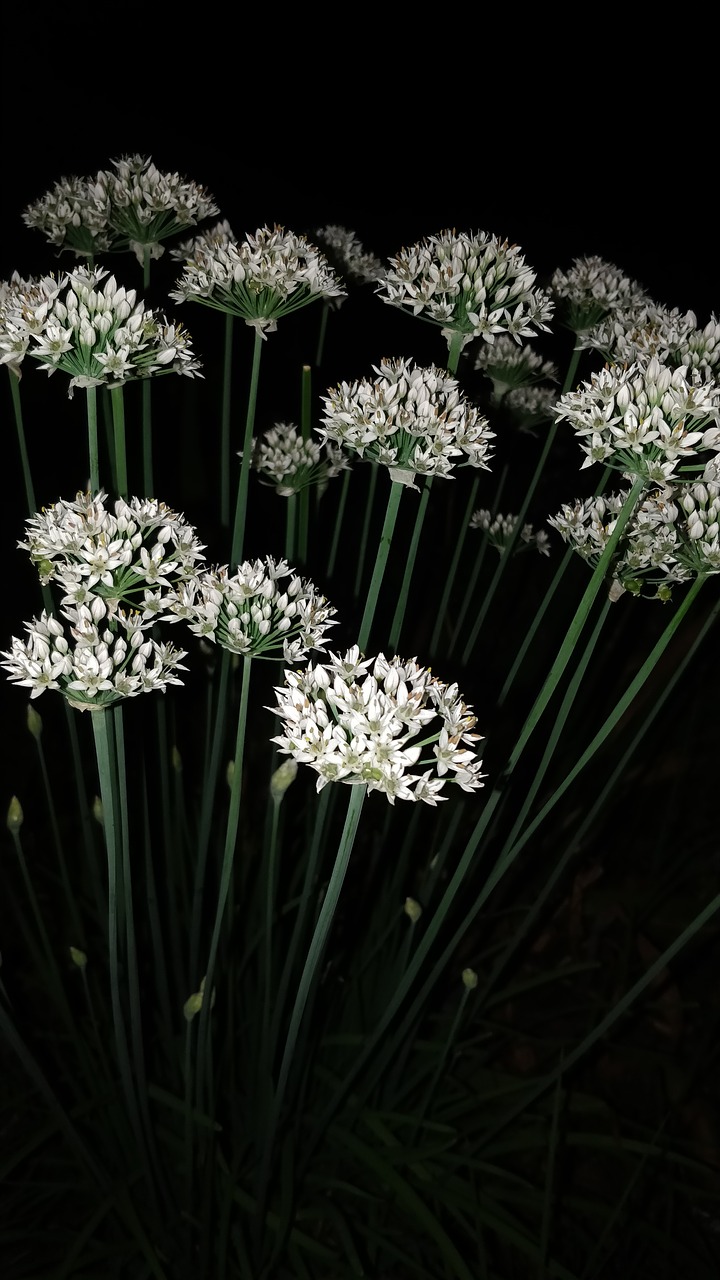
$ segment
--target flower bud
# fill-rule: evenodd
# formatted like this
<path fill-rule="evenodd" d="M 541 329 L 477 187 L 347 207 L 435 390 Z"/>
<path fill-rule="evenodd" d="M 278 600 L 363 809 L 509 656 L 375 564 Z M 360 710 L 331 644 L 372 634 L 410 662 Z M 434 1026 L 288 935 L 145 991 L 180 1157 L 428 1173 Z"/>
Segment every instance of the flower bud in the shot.
<path fill-rule="evenodd" d="M 92 805 L 92 813 L 94 818 L 99 825 L 104 826 L 104 818 L 102 802 L 99 796 L 95 796 Z"/>
<path fill-rule="evenodd" d="M 478 983 L 478 977 L 476 972 L 471 968 L 465 968 L 462 972 L 462 980 L 463 984 L 467 990 L 472 990 L 476 988 Z"/>
<path fill-rule="evenodd" d="M 76 967 L 82 970 L 86 967 L 87 961 L 87 956 L 85 952 L 70 945 L 69 950 L 71 958 Z"/>
<path fill-rule="evenodd" d="M 12 834 L 16 834 L 19 830 L 23 822 L 24 818 L 22 807 L 17 797 L 13 796 L 10 803 L 7 815 L 7 827 Z"/>
<path fill-rule="evenodd" d="M 172 749 L 171 755 L 172 769 L 178 774 L 182 773 L 182 759 L 177 746 L 174 745 Z"/>
<path fill-rule="evenodd" d="M 279 802 L 296 777 L 298 766 L 295 759 L 289 758 L 280 765 L 274 772 L 271 778 L 270 785 L 270 791 L 271 797 L 274 802 Z"/>
<path fill-rule="evenodd" d="M 408 897 L 405 901 L 403 909 L 405 913 L 409 918 L 413 924 L 419 919 L 422 913 L 422 907 L 417 901 L 412 898 Z"/>
<path fill-rule="evenodd" d="M 42 719 L 31 702 L 27 708 L 27 728 L 37 742 L 39 741 L 42 731 Z"/>

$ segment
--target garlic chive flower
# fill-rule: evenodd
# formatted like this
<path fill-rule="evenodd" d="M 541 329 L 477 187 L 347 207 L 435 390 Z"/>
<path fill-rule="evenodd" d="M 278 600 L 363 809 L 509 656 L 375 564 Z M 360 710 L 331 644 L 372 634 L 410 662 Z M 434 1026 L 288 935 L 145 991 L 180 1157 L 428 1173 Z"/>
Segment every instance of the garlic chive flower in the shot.
<path fill-rule="evenodd" d="M 689 311 L 683 314 L 677 309 L 670 310 L 654 303 L 638 309 L 617 311 L 583 335 L 578 344 L 580 348 L 596 350 L 608 361 L 619 364 L 647 361 L 655 357 L 665 364 L 703 370 L 708 375 L 714 375 L 720 364 L 720 321 L 713 315 L 706 325 L 700 329 L 695 312 Z"/>
<path fill-rule="evenodd" d="M 651 301 L 644 288 L 614 265 L 598 256 L 591 255 L 575 259 L 567 272 L 557 269 L 551 277 L 550 291 L 556 305 L 558 318 L 562 324 L 576 334 L 581 334 L 592 328 L 616 311 L 637 309 Z"/>
<path fill-rule="evenodd" d="M 328 300 L 345 296 L 346 290 L 320 250 L 305 238 L 276 225 L 273 229 L 262 227 L 239 243 L 217 243 L 198 248 L 193 258 L 188 261 L 176 289 L 169 294 L 175 302 L 195 301 L 240 318 L 264 336 L 276 330 L 279 319 L 317 300 Z"/>
<path fill-rule="evenodd" d="M 444 230 L 400 251 L 390 262 L 376 292 L 383 301 L 441 326 L 449 346 L 456 335 L 462 335 L 462 346 L 480 336 L 492 344 L 496 335 L 507 334 L 516 339 L 533 336 L 537 330 L 547 330 L 553 311 L 553 303 L 547 292 L 535 287 L 536 274 L 527 266 L 518 246 L 484 232 L 466 233 Z"/>
<path fill-rule="evenodd" d="M 64 606 L 87 606 L 101 617 L 116 617 L 123 607 L 133 612 L 133 627 L 148 629 L 163 612 L 175 586 L 197 572 L 198 562 L 203 560 L 203 546 L 184 517 L 155 499 L 117 499 L 110 509 L 103 491 L 95 495 L 78 493 L 75 502 L 60 501 L 26 521 L 26 538 L 17 545 L 28 552 L 44 586 L 53 583 L 60 589 Z"/>
<path fill-rule="evenodd" d="M 541 424 L 552 422 L 555 416 L 555 410 L 558 400 L 558 390 L 553 386 L 531 385 L 512 388 L 503 399 L 503 409 L 511 418 L 514 426 L 521 432 L 535 434 L 533 428 Z"/>
<path fill-rule="evenodd" d="M 184 669 L 181 661 L 186 652 L 150 638 L 120 612 L 110 620 L 106 611 L 82 605 L 65 607 L 63 614 L 68 626 L 46 611 L 26 625 L 27 639 L 12 638 L 11 649 L 0 654 L 0 663 L 7 671 L 12 682 L 30 688 L 32 700 L 47 690 L 59 690 L 72 706 L 80 710 L 99 710 L 125 699 L 147 692 L 164 691 L 169 684 L 183 684 L 176 672 Z"/>
<path fill-rule="evenodd" d="M 29 205 L 22 214 L 23 220 L 28 227 L 39 230 L 51 244 L 61 252 L 67 250 L 74 252 L 76 256 L 89 258 L 116 249 L 117 237 L 110 226 L 110 198 L 101 174 L 95 178 L 83 177 L 63 177 L 43 196 Z"/>
<path fill-rule="evenodd" d="M 258 473 L 261 483 L 274 487 L 279 497 L 291 497 L 310 486 L 318 486 L 322 492 L 329 481 L 350 465 L 349 458 L 340 447 L 328 442 L 323 446 L 314 438 L 303 439 L 301 432 L 295 424 L 287 422 L 278 422 L 261 437 L 252 439 L 252 466 Z"/>
<path fill-rule="evenodd" d="M 304 670 L 285 669 L 284 684 L 276 688 L 277 706 L 270 708 L 283 721 L 283 733 L 272 739 L 282 753 L 310 766 L 318 775 L 316 786 L 318 793 L 331 781 L 363 786 L 381 792 L 392 805 L 396 799 L 434 804 L 448 797 L 440 794 L 447 783 L 456 784 L 468 793 L 483 786 L 480 760 L 473 749 L 480 736 L 474 732 L 476 717 L 458 695 L 457 686 L 444 684 L 413 660 L 387 659 L 381 654 L 375 659 L 361 659 L 357 645 L 342 655 L 330 654 L 327 663 L 307 666 Z"/>
<path fill-rule="evenodd" d="M 59 369 L 70 375 L 69 396 L 75 387 L 85 388 L 106 384 L 117 387 L 127 380 L 174 372 L 190 377 L 201 376 L 200 363 L 193 354 L 190 337 L 182 327 L 158 318 L 137 299 L 135 290 L 121 287 L 105 268 L 78 266 L 64 277 L 58 290 L 49 298 L 39 298 L 32 292 L 21 296 L 20 302 L 27 317 L 31 336 L 27 354 L 40 361 L 49 375 Z"/>
<path fill-rule="evenodd" d="M 544 380 L 554 382 L 559 381 L 557 368 L 552 362 L 545 360 L 527 344 L 519 345 L 509 335 L 501 335 L 491 344 L 482 341 L 474 360 L 474 369 L 484 374 L 492 383 L 494 403 L 499 403 L 505 394 L 515 388 L 531 386 Z"/>
<path fill-rule="evenodd" d="M 217 247 L 226 247 L 236 239 L 228 220 L 224 219 L 206 229 L 199 231 L 195 236 L 181 242 L 169 250 L 170 257 L 183 263 L 195 257 L 200 252 L 210 252 Z"/>
<path fill-rule="evenodd" d="M 205 188 L 175 172 L 159 171 L 150 157 L 134 154 L 112 161 L 113 169 L 101 172 L 97 180 L 107 192 L 109 204 L 109 224 L 116 236 L 121 238 L 123 247 L 132 250 L 142 264 L 146 253 L 152 258 L 159 258 L 165 250 L 162 241 L 181 233 L 219 212 L 217 204 Z"/>
<path fill-rule="evenodd" d="M 648 363 L 605 367 L 577 389 L 562 397 L 556 407 L 557 421 L 567 420 L 575 431 L 586 456 L 581 469 L 601 461 L 629 476 L 636 476 L 657 484 L 665 484 L 678 478 L 678 472 L 698 469 L 704 462 L 687 464 L 703 450 L 716 450 L 720 439 L 720 385 L 701 377 L 700 371 L 681 366 L 675 369 L 653 358 Z"/>
<path fill-rule="evenodd" d="M 502 553 L 512 536 L 517 524 L 517 516 L 511 515 L 494 514 L 487 509 L 479 509 L 472 514 L 469 524 L 469 529 L 479 529 L 486 533 L 490 544 Z M 515 552 L 533 547 L 541 554 L 550 556 L 549 537 L 544 531 L 535 532 L 531 524 L 525 523 L 522 528 L 518 540 L 515 545 Z"/>
<path fill-rule="evenodd" d="M 181 585 L 169 603 L 168 620 L 184 620 L 193 634 L 235 653 L 248 657 L 283 658 L 287 661 L 297 661 L 306 656 L 310 649 L 325 649 L 325 631 L 334 624 L 335 610 L 309 580 L 301 579 L 285 561 L 267 558 L 243 562 L 231 576 L 227 566 L 202 571 Z"/>
<path fill-rule="evenodd" d="M 393 480 L 412 486 L 415 474 L 446 477 L 452 473 L 457 457 L 465 464 L 489 470 L 490 442 L 495 436 L 482 414 L 461 395 L 457 381 L 435 366 L 420 368 L 411 359 L 383 359 L 379 366 L 372 366 L 378 377 L 338 385 L 321 398 L 326 411 L 317 430 L 323 440 L 331 440 L 365 458 L 387 467 Z"/>
<path fill-rule="evenodd" d="M 6 364 L 9 370 L 19 378 L 21 374 L 20 367 L 31 344 L 31 337 L 42 330 L 45 309 L 59 291 L 60 282 L 52 275 L 36 279 L 24 279 L 15 271 L 9 281 L 0 282 L 0 364 Z"/>
<path fill-rule="evenodd" d="M 360 286 L 377 282 L 384 276 L 384 265 L 381 259 L 366 250 L 354 232 L 340 225 L 329 224 L 318 229 L 313 233 L 319 247 L 326 256 L 331 266 L 347 284 Z M 339 308 L 345 297 L 339 297 L 332 300 L 332 304 Z"/>

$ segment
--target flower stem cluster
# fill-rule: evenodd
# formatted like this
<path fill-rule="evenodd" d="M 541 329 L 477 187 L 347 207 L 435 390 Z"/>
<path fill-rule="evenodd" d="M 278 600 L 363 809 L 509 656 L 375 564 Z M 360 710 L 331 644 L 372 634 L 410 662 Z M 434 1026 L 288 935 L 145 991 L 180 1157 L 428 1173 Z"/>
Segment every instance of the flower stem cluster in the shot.
<path fill-rule="evenodd" d="M 186 262 L 184 272 L 170 297 L 177 302 L 195 301 L 240 318 L 264 336 L 276 330 L 278 319 L 319 299 L 327 300 L 344 296 L 346 291 L 322 253 L 304 237 L 276 225 L 273 229 L 263 227 L 240 243 L 216 241 L 207 247 L 198 246 L 193 257 Z"/>
<path fill-rule="evenodd" d="M 350 466 L 349 458 L 341 448 L 326 440 L 324 447 L 314 438 L 304 439 L 296 424 L 286 422 L 278 422 L 261 437 L 252 439 L 252 465 L 259 475 L 261 482 L 274 487 L 280 497 L 291 497 L 308 487 L 317 486 L 323 491 L 330 479 L 335 477 Z"/>
<path fill-rule="evenodd" d="M 422 368 L 405 359 L 386 359 L 374 368 L 378 378 L 340 383 L 321 399 L 326 411 L 317 430 L 325 441 L 330 439 L 370 460 L 388 467 L 392 478 L 411 485 L 416 474 L 446 477 L 452 473 L 455 458 L 463 457 L 466 464 L 487 469 L 494 434 L 482 414 L 461 395 L 457 381 L 435 366 Z"/>
<path fill-rule="evenodd" d="M 393 257 L 376 291 L 383 301 L 441 326 L 449 345 L 458 334 L 463 345 L 480 336 L 492 343 L 496 335 L 507 334 L 519 341 L 521 337 L 530 337 L 538 330 L 546 330 L 553 311 L 553 301 L 543 290 L 534 287 L 536 275 L 526 264 L 518 246 L 484 232 L 466 233 L 445 230 L 402 250 Z"/>
<path fill-rule="evenodd" d="M 301 579 L 285 562 L 266 557 L 252 562 L 246 560 L 231 576 L 227 566 L 201 572 L 184 581 L 168 602 L 167 621 L 184 620 L 195 635 L 218 644 L 231 652 L 250 657 L 283 658 L 287 661 L 300 661 L 312 649 L 324 650 L 325 632 L 333 624 L 336 611 L 308 580 Z"/>
<path fill-rule="evenodd" d="M 443 684 L 413 660 L 387 659 L 381 654 L 375 659 L 362 659 L 357 645 L 343 655 L 329 654 L 329 661 L 297 671 L 286 670 L 284 684 L 276 689 L 277 707 L 271 708 L 283 722 L 283 732 L 273 739 L 282 753 L 310 766 L 318 775 L 317 792 L 331 781 L 359 785 L 384 793 L 391 804 L 397 799 L 423 802 L 433 805 L 447 797 L 440 794 L 446 782 L 455 783 L 468 793 L 482 786 L 481 764 L 473 748 L 480 736 L 473 732 L 477 719 L 458 695 L 457 685 Z"/>

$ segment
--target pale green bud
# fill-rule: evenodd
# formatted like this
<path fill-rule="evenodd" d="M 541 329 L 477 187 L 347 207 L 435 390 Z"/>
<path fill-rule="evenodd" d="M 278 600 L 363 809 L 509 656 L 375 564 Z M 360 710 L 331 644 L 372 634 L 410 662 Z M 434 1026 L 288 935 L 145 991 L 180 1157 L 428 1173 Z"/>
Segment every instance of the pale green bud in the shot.
<path fill-rule="evenodd" d="M 226 770 L 226 781 L 228 786 L 232 787 L 234 779 L 235 768 L 235 764 L 234 760 L 229 760 Z"/>
<path fill-rule="evenodd" d="M 478 974 L 471 968 L 465 968 L 462 972 L 462 981 L 466 989 L 471 990 L 476 989 L 478 982 Z"/>
<path fill-rule="evenodd" d="M 417 901 L 409 897 L 405 901 L 403 910 L 410 919 L 412 923 L 415 923 L 420 917 L 422 913 L 422 907 Z"/>
<path fill-rule="evenodd" d="M 7 826 L 10 832 L 14 834 L 18 832 L 23 822 L 24 818 L 22 807 L 17 797 L 13 796 L 10 803 L 7 815 Z"/>
<path fill-rule="evenodd" d="M 99 796 L 95 795 L 92 806 L 92 812 L 93 816 L 100 826 L 104 826 L 104 816 L 102 802 Z"/>
<path fill-rule="evenodd" d="M 42 719 L 32 703 L 29 703 L 27 709 L 27 728 L 34 738 L 39 741 L 42 731 Z"/>
<path fill-rule="evenodd" d="M 82 951 L 70 945 L 69 950 L 73 963 L 80 969 L 85 969 L 87 962 L 87 955 Z"/>
<path fill-rule="evenodd" d="M 271 778 L 270 787 L 271 798 L 275 801 L 280 801 L 286 791 L 295 779 L 298 768 L 297 762 L 292 758 L 287 758 L 274 772 Z"/>
<path fill-rule="evenodd" d="M 193 1017 L 199 1012 L 203 1004 L 205 984 L 205 977 L 201 981 L 199 991 L 190 996 L 184 1005 L 183 1010 L 185 1018 L 188 1022 L 192 1021 Z M 215 991 L 213 988 L 210 1007 L 213 1008 L 215 1004 Z"/>
<path fill-rule="evenodd" d="M 180 753 L 176 746 L 173 746 L 171 754 L 171 759 L 172 767 L 177 774 L 182 773 L 182 761 Z"/>

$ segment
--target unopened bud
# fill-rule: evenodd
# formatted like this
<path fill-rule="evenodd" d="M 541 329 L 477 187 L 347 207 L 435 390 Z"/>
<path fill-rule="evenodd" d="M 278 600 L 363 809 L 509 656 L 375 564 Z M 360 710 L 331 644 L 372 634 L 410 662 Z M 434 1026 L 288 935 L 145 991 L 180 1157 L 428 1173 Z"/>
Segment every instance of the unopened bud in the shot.
<path fill-rule="evenodd" d="M 39 740 L 42 732 L 42 719 L 31 702 L 27 708 L 27 727 L 29 731 L 36 740 Z"/>
<path fill-rule="evenodd" d="M 87 962 L 87 956 L 85 952 L 70 945 L 69 949 L 70 955 L 73 962 L 79 969 L 85 969 Z"/>
<path fill-rule="evenodd" d="M 422 907 L 417 901 L 409 897 L 405 901 L 403 910 L 410 919 L 412 923 L 415 923 L 420 917 L 422 913 Z"/>
<path fill-rule="evenodd" d="M 234 760 L 230 760 L 227 765 L 226 772 L 226 781 L 228 786 L 232 787 L 234 779 L 235 768 L 235 764 Z"/>
<path fill-rule="evenodd" d="M 205 977 L 201 981 L 199 991 L 190 996 L 184 1005 L 183 1010 L 185 1019 L 190 1022 L 202 1007 L 204 998 L 205 982 Z M 211 1010 L 215 1004 L 215 990 L 213 989 L 210 1005 Z"/>
<path fill-rule="evenodd" d="M 295 779 L 298 767 L 297 763 L 294 758 L 289 758 L 280 765 L 274 772 L 271 778 L 270 787 L 271 798 L 275 801 L 280 801 L 286 791 Z"/>
<path fill-rule="evenodd" d="M 478 974 L 471 968 L 465 968 L 462 972 L 462 978 L 463 984 L 467 990 L 472 990 L 476 988 L 478 983 Z"/>
<path fill-rule="evenodd" d="M 22 807 L 17 797 L 13 796 L 10 803 L 7 815 L 7 826 L 10 832 L 14 834 L 18 832 L 23 822 L 24 818 Z"/>
<path fill-rule="evenodd" d="M 177 774 L 182 773 L 182 759 L 177 747 L 173 745 L 171 756 L 172 767 Z"/>
<path fill-rule="evenodd" d="M 92 806 L 92 813 L 95 820 L 102 826 L 104 825 L 104 816 L 102 802 L 99 796 L 95 795 Z"/>

